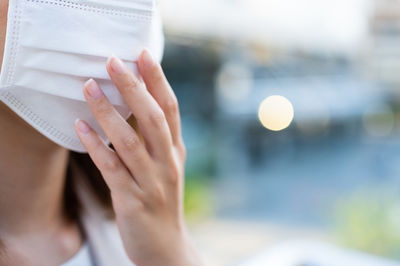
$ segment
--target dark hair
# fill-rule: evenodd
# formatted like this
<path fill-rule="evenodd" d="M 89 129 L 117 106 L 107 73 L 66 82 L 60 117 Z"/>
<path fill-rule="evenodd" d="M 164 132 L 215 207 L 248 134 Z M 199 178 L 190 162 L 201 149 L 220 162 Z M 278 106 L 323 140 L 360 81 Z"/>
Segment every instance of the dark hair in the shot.
<path fill-rule="evenodd" d="M 101 173 L 95 165 L 88 154 L 83 154 L 70 151 L 70 155 L 67 170 L 64 197 L 64 204 L 66 213 L 69 218 L 76 221 L 79 220 L 80 212 L 82 208 L 82 205 L 75 190 L 75 173 L 73 170 L 73 166 L 78 167 L 83 174 L 87 179 L 90 188 L 99 204 L 106 210 L 108 215 L 110 218 L 114 217 L 114 212 L 112 207 L 112 203 L 110 191 L 101 174 Z M 136 120 L 133 115 L 126 121 L 138 132 Z M 112 143 L 110 146 L 113 149 Z"/>
<path fill-rule="evenodd" d="M 80 168 L 81 171 L 87 179 L 89 186 L 95 198 L 100 204 L 103 207 L 109 212 L 111 217 L 113 211 L 112 206 L 110 191 L 105 182 L 100 172 L 94 164 L 88 154 L 82 154 L 70 151 L 69 161 L 66 176 L 64 198 L 64 204 L 66 213 L 69 218 L 75 221 L 79 219 L 80 213 L 82 209 L 82 205 L 75 190 L 75 178 L 72 164 Z"/>

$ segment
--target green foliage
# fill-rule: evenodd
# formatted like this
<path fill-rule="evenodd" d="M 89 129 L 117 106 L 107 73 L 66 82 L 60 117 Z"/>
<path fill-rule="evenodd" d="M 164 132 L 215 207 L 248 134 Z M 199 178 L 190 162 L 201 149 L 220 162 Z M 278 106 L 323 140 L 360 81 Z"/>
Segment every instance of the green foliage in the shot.
<path fill-rule="evenodd" d="M 196 221 L 210 216 L 213 212 L 212 201 L 213 203 L 210 179 L 200 175 L 187 175 L 185 182 L 184 207 L 185 215 L 187 219 L 191 222 L 196 222 Z"/>
<path fill-rule="evenodd" d="M 393 258 L 400 259 L 400 195 L 388 189 L 379 190 L 366 189 L 354 194 L 350 198 L 339 203 L 337 207 L 337 234 L 341 243 L 349 247 L 374 254 Z"/>

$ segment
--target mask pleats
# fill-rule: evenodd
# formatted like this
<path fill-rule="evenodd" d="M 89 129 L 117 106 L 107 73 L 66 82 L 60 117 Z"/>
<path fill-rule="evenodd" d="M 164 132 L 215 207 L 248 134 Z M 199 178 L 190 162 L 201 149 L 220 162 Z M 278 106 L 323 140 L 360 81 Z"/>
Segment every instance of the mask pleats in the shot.
<path fill-rule="evenodd" d="M 87 105 L 83 92 L 83 83 L 93 77 L 99 84 L 108 98 L 123 118 L 127 118 L 131 113 L 119 92 L 112 83 L 106 69 L 107 58 L 113 54 L 124 60 L 132 71 L 138 75 L 136 61 L 143 48 L 150 49 L 156 61 L 161 61 L 164 41 L 160 19 L 153 0 L 11 0 L 9 4 L 7 31 L 2 71 L 0 75 L 0 99 L 23 119 L 49 139 L 64 147 L 79 152 L 86 152 L 75 133 L 73 125 L 76 118 L 84 119 L 95 129 L 106 143 L 110 142 Z"/>

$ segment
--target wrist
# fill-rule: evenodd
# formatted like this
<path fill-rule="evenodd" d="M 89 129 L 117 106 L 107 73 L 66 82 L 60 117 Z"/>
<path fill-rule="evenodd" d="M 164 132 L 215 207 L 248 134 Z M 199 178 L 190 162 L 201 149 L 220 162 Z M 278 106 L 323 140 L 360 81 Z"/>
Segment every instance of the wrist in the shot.
<path fill-rule="evenodd" d="M 204 265 L 202 261 L 201 257 L 196 248 L 188 232 L 185 227 L 185 229 L 180 235 L 178 239 L 173 245 L 174 251 L 168 253 L 175 255 L 171 256 L 169 262 L 165 261 L 161 265 L 180 266 L 200 266 Z"/>

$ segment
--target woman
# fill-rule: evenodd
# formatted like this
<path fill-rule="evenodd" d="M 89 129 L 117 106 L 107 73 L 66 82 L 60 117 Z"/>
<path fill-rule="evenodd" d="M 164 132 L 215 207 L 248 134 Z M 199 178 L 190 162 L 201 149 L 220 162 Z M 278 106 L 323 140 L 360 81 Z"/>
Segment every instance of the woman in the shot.
<path fill-rule="evenodd" d="M 0 265 L 199 265 L 200 261 L 190 241 L 183 218 L 182 203 L 185 150 L 181 135 L 179 112 L 175 96 L 164 75 L 159 63 L 153 59 L 149 51 L 143 50 L 138 59 L 137 66 L 143 82 L 131 71 L 123 61 L 114 56 L 109 59 L 106 66 L 110 78 L 137 120 L 142 136 L 125 121 L 110 102 L 96 81 L 90 79 L 83 85 L 83 94 L 93 115 L 113 145 L 114 149 L 109 148 L 95 130 L 82 120 L 75 120 L 76 133 L 89 155 L 75 153 L 51 141 L 28 124 L 4 104 L 0 103 Z M 0 0 L 0 25 L 1 55 L 3 55 L 7 23 L 8 0 Z M 106 209 L 112 205 L 112 216 Z"/>

